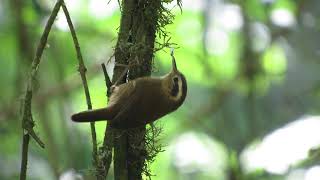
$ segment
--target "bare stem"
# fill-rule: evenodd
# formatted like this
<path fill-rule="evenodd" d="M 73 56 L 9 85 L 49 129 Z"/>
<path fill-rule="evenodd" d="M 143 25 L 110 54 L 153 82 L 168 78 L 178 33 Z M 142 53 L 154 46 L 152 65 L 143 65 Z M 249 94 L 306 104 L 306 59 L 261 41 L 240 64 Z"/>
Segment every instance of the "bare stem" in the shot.
<path fill-rule="evenodd" d="M 107 90 L 107 96 L 110 97 L 111 93 L 111 89 L 112 83 L 109 77 L 106 69 L 105 64 L 101 64 L 105 79 L 106 86 Z"/>
<path fill-rule="evenodd" d="M 73 24 L 71 20 L 70 15 L 64 3 L 63 2 L 62 6 L 65 16 L 67 20 L 68 24 L 72 37 L 77 55 L 77 57 L 79 65 L 79 71 L 84 89 L 87 105 L 88 109 L 92 109 L 92 105 L 89 90 L 86 75 L 86 67 L 85 67 L 81 52 L 80 47 Z M 98 166 L 97 144 L 95 125 L 95 124 L 96 123 L 92 122 L 90 124 L 91 129 L 91 133 L 93 146 L 93 153 L 92 151 L 93 159 L 93 164 L 96 169 Z M 99 175 L 100 174 L 96 173 L 97 179 L 99 179 Z"/>
<path fill-rule="evenodd" d="M 28 134 L 24 134 L 23 136 L 22 153 L 21 169 L 20 176 L 20 180 L 25 180 L 26 178 L 26 173 L 28 158 L 28 150 L 29 140 L 30 136 Z"/>
<path fill-rule="evenodd" d="M 42 54 L 46 45 L 47 41 L 50 31 L 58 12 L 63 1 L 64 0 L 58 0 L 56 3 L 48 20 L 42 35 L 36 51 L 35 58 L 33 59 L 32 66 L 30 71 L 29 78 L 27 86 L 26 94 L 24 99 L 22 121 L 23 134 L 22 151 L 21 169 L 20 174 L 20 180 L 25 180 L 26 178 L 27 165 L 28 157 L 28 148 L 30 137 L 30 136 L 38 143 L 40 147 L 44 148 L 44 144 L 36 134 L 33 129 L 34 125 L 34 122 L 32 116 L 31 105 L 33 90 L 33 83 L 37 73 Z"/>

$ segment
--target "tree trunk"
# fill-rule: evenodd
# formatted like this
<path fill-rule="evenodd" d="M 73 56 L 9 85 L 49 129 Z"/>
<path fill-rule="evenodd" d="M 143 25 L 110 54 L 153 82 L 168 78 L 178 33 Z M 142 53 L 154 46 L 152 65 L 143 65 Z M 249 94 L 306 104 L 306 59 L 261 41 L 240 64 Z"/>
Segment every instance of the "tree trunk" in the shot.
<path fill-rule="evenodd" d="M 127 79 L 130 80 L 143 76 L 150 76 L 152 67 L 151 68 L 154 49 L 155 36 L 159 10 L 161 6 L 161 1 L 159 0 L 152 1 L 142 0 L 124 0 L 122 3 L 122 12 L 120 28 L 118 39 L 115 51 L 115 62 L 121 64 L 130 64 L 129 70 L 120 82 L 125 83 Z M 133 180 L 137 180 L 142 179 L 142 175 L 145 162 L 145 159 L 147 152 L 145 148 L 145 141 L 146 127 L 143 127 L 125 131 L 115 130 L 114 149 L 114 172 L 116 180 L 124 180 L 128 179 Z M 117 81 L 120 76 L 126 68 L 119 66 L 115 66 L 113 78 L 113 82 Z"/>

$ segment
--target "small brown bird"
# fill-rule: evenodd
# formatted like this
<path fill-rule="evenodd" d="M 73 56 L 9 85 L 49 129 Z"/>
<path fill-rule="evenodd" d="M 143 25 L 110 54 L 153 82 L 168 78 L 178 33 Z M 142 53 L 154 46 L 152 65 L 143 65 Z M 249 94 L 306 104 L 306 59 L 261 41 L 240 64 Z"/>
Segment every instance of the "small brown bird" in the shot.
<path fill-rule="evenodd" d="M 187 93 L 187 83 L 184 75 L 177 70 L 175 59 L 172 52 L 171 54 L 172 58 L 172 71 L 163 77 L 142 77 L 114 87 L 113 91 L 109 100 L 108 106 L 105 108 L 85 111 L 72 115 L 72 120 L 76 122 L 91 122 L 105 120 L 110 122 L 111 127 L 121 129 L 133 128 L 145 125 L 158 119 L 174 111 L 180 107 L 184 101 Z"/>

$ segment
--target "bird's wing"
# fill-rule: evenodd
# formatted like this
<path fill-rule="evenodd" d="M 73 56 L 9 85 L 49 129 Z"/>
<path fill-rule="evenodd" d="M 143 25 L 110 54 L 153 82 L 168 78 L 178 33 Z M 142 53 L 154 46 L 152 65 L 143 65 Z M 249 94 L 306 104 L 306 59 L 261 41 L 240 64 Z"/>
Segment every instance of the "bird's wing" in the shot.
<path fill-rule="evenodd" d="M 112 120 L 112 124 L 114 124 L 114 126 L 121 127 L 126 127 L 131 125 L 125 124 L 126 123 L 131 123 L 127 121 L 132 114 L 133 112 L 134 114 L 136 110 L 136 106 L 140 105 L 139 104 L 139 100 L 141 99 L 142 92 L 137 89 L 141 87 L 134 81 L 130 83 L 127 83 L 126 87 L 123 87 L 126 89 L 119 88 L 119 92 L 115 94 L 117 96 L 117 105 L 116 105 L 119 109 L 118 113 L 115 116 Z M 118 106 L 119 104 L 120 102 L 120 106 Z M 119 93 L 119 97 L 118 94 L 118 93 Z"/>
<path fill-rule="evenodd" d="M 128 98 L 133 94 L 135 90 L 136 85 L 137 84 L 133 81 L 126 83 L 115 87 L 112 94 L 111 95 L 110 100 L 109 98 L 108 106 L 117 106 L 122 104 Z"/>

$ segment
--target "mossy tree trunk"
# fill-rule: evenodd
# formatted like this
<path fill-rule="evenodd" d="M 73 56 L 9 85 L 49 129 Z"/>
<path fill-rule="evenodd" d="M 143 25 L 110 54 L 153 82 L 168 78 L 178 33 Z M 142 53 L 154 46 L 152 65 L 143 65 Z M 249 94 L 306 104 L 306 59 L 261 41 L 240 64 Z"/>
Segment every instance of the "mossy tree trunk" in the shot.
<path fill-rule="evenodd" d="M 122 83 L 143 76 L 150 76 L 152 67 L 152 63 L 158 18 L 159 11 L 161 7 L 161 0 L 122 0 L 122 12 L 120 28 L 118 39 L 115 51 L 115 62 L 121 64 L 130 64 L 127 76 L 123 76 Z M 126 131 L 115 130 L 114 149 L 114 171 L 116 180 L 122 180 L 127 179 L 134 180 L 142 179 L 142 175 L 145 163 L 145 158 L 147 153 L 145 146 L 146 127 L 143 127 Z M 125 68 L 121 66 L 115 66 L 113 78 L 114 83 L 121 75 Z"/>

